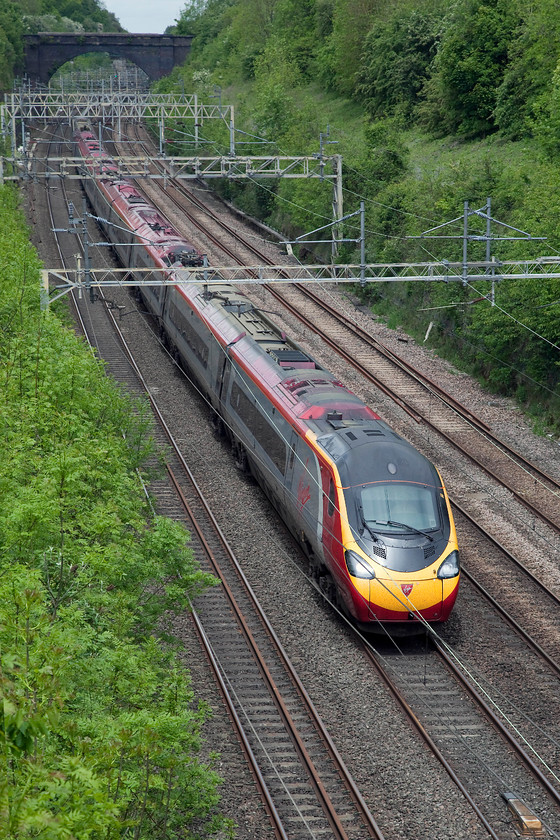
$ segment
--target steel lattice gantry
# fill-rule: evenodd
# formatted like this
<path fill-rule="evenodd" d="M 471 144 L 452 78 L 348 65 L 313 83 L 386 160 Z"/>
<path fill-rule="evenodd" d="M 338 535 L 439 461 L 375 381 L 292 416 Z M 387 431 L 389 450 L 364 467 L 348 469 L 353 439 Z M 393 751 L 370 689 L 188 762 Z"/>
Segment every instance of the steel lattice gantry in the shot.
<path fill-rule="evenodd" d="M 464 270 L 465 266 L 462 262 L 427 262 L 423 263 L 374 264 L 304 265 L 299 264 L 239 266 L 216 266 L 173 269 L 172 278 L 167 270 L 152 270 L 147 280 L 146 269 L 90 269 L 86 272 L 81 266 L 71 270 L 47 269 L 42 271 L 43 306 L 74 289 L 80 291 L 102 288 L 148 285 L 157 286 L 175 284 L 180 280 L 210 287 L 228 282 L 236 284 L 313 283 L 322 282 L 350 283 L 397 282 L 465 282 Z M 538 279 L 539 278 L 560 279 L 560 258 L 552 256 L 529 261 L 471 262 L 467 264 L 467 282 Z"/>
<path fill-rule="evenodd" d="M 103 91 L 69 92 L 21 88 L 19 92 L 6 95 L 4 104 L 0 105 L 0 121 L 3 135 L 11 134 L 12 156 L 0 158 L 0 184 L 5 180 L 92 177 L 84 168 L 82 158 L 73 157 L 41 159 L 40 163 L 27 146 L 24 125 L 39 122 L 59 121 L 71 124 L 78 119 L 101 125 L 112 124 L 120 136 L 122 121 L 154 120 L 160 129 L 160 155 L 156 157 L 116 157 L 112 159 L 118 167 L 118 176 L 166 179 L 224 178 L 235 179 L 270 178 L 316 178 L 333 184 L 333 224 L 343 216 L 342 159 L 340 155 L 325 156 L 321 148 L 320 154 L 305 156 L 239 156 L 235 150 L 234 108 L 217 102 L 209 105 L 201 101 L 196 94 L 156 94 L 139 91 Z M 227 127 L 229 134 L 229 154 L 222 156 L 167 156 L 163 154 L 166 119 L 192 121 L 194 143 L 198 143 L 198 133 L 205 120 L 221 120 Z M 22 153 L 16 153 L 17 122 L 21 125 Z"/>
<path fill-rule="evenodd" d="M 108 84 L 106 90 L 71 92 L 51 90 L 21 90 L 15 93 L 5 95 L 5 101 L 0 107 L 3 125 L 18 119 L 30 122 L 60 120 L 69 122 L 76 117 L 86 119 L 113 122 L 119 118 L 134 121 L 159 118 L 163 115 L 167 119 L 192 119 L 199 123 L 209 119 L 223 119 L 228 126 L 233 118 L 233 106 L 227 106 L 216 103 L 208 104 L 201 101 L 197 94 L 185 94 L 179 97 L 174 94 L 157 94 L 138 91 L 114 91 Z"/>
<path fill-rule="evenodd" d="M 326 156 L 321 160 L 314 156 L 229 156 L 215 157 L 166 155 L 160 157 L 138 156 L 112 156 L 110 161 L 118 167 L 114 177 L 141 177 L 151 179 L 165 179 L 226 178 L 233 179 L 268 178 L 317 178 L 327 181 L 337 181 L 341 170 L 340 156 Z M 0 159 L 0 180 L 18 180 L 22 179 L 45 180 L 61 178 L 79 180 L 86 178 L 108 177 L 101 174 L 102 158 L 87 160 L 87 170 L 82 157 L 51 157 L 47 160 L 36 158 L 33 154 Z M 3 168 L 3 163 L 12 165 L 14 170 L 10 173 Z M 331 164 L 330 171 L 324 172 L 326 164 Z M 95 166 L 99 166 L 99 174 L 95 172 Z"/>

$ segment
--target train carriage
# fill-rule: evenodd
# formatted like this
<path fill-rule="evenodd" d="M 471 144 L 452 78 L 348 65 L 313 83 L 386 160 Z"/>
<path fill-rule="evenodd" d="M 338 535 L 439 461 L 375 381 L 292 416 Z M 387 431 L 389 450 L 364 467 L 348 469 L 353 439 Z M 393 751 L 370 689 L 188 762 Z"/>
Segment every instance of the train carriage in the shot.
<path fill-rule="evenodd" d="M 457 597 L 460 574 L 457 541 L 449 500 L 438 470 L 327 370 L 287 337 L 236 288 L 226 283 L 211 286 L 182 281 L 178 274 L 176 284 L 140 287 L 147 306 L 160 323 L 177 354 L 215 410 L 221 426 L 230 439 L 237 463 L 255 476 L 310 559 L 311 570 L 330 599 L 364 629 L 419 630 L 426 624 L 446 621 Z M 171 279 L 182 265 L 203 265 L 203 258 L 129 182 L 116 177 L 101 143 L 94 144 L 83 129 L 75 136 L 88 168 L 104 162 L 106 177 L 85 180 L 87 193 L 98 215 L 106 219 L 105 230 L 125 264 L 140 267 L 166 269 Z"/>

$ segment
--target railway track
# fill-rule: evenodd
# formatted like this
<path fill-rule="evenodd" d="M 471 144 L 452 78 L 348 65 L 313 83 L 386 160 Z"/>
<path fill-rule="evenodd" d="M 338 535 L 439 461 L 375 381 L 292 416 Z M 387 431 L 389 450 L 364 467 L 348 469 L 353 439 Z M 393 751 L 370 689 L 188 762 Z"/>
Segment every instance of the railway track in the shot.
<path fill-rule="evenodd" d="M 494 606 L 518 633 L 524 634 L 522 624 L 527 624 L 528 608 L 530 603 L 531 646 L 543 649 L 544 656 L 552 667 L 557 668 L 556 662 L 560 662 L 560 599 L 553 589 L 544 582 L 523 562 L 484 528 L 462 507 L 455 502 L 455 514 L 463 532 L 468 527 L 479 545 L 478 552 L 470 551 L 469 568 L 463 568 L 464 577 L 489 601 L 494 601 Z M 498 604 L 497 597 L 507 602 L 507 609 Z M 493 596 L 488 592 L 490 587 L 497 595 Z"/>
<path fill-rule="evenodd" d="M 413 667 L 408 674 L 406 670 L 414 659 L 414 655 L 403 657 L 398 654 L 398 661 L 402 664 L 404 661 L 406 668 L 401 672 L 400 681 L 402 685 L 401 690 L 405 697 L 406 703 L 406 691 L 411 691 L 411 686 L 415 686 L 414 690 L 411 694 L 411 698 L 415 705 L 414 716 L 419 717 L 422 713 L 422 706 L 426 706 L 426 700 L 430 698 L 438 697 L 443 701 L 436 706 L 432 701 L 433 713 L 436 723 L 432 723 L 428 722 L 425 726 L 426 730 L 432 729 L 434 735 L 429 737 L 435 744 L 438 739 L 445 746 L 446 736 L 438 732 L 438 724 L 441 727 L 442 714 L 445 709 L 445 704 L 449 697 L 457 694 L 456 684 L 448 683 L 443 682 L 443 677 L 441 685 L 447 685 L 447 688 L 434 688 L 435 684 L 439 685 L 440 676 L 431 676 L 427 681 L 424 675 L 418 671 L 415 673 Z M 492 805 L 490 808 L 486 805 L 481 808 L 475 804 L 475 798 L 479 801 L 485 802 L 488 798 L 481 787 L 476 788 L 476 792 L 471 795 L 467 790 L 464 782 L 465 796 L 472 798 L 472 804 L 480 815 L 481 823 L 491 836 L 510 837 L 510 824 L 508 821 L 507 812 L 501 802 L 499 806 L 495 803 L 500 801 L 499 792 L 503 792 L 501 783 L 497 783 L 495 790 L 497 795 L 492 797 Z M 527 787 L 527 794 L 524 793 L 529 801 L 537 801 L 539 812 L 544 815 L 547 823 L 554 827 L 557 820 L 557 816 L 547 800 L 542 798 L 541 793 Z M 469 743 L 469 726 L 463 722 L 467 720 L 465 711 L 456 711 L 453 725 L 446 726 L 448 733 L 457 727 L 461 735 L 459 742 L 464 750 L 465 743 Z M 101 306 L 97 308 L 88 306 L 85 301 L 84 312 L 84 323 L 91 322 L 89 327 L 99 338 L 101 327 L 95 322 L 94 324 L 91 320 L 94 314 L 97 320 L 97 315 L 102 314 Z M 179 508 L 176 507 L 178 503 L 175 494 L 172 494 L 169 500 L 164 503 L 170 505 L 169 511 L 174 511 L 173 515 L 183 519 L 186 515 L 184 511 L 184 505 L 181 504 Z M 217 655 L 213 644 L 209 644 L 209 656 L 215 660 L 220 666 L 218 669 L 221 673 L 221 659 Z M 485 743 L 489 737 L 485 734 L 481 734 L 485 731 L 480 722 L 475 725 L 480 727 L 478 739 L 478 743 Z M 216 632 L 218 637 L 228 636 L 228 631 L 218 625 Z M 239 717 L 239 713 L 233 704 L 230 709 L 231 718 Z M 280 685 L 280 678 L 275 674 L 272 675 L 272 685 Z M 419 698 L 419 691 L 418 686 L 421 682 L 426 687 L 422 697 Z M 516 780 L 520 778 L 517 774 L 518 771 L 515 769 L 510 772 L 510 778 Z M 326 829 L 327 832 L 334 832 L 333 823 L 329 822 L 327 817 L 328 825 Z M 119 348 L 117 356 L 123 357 L 123 350 L 118 341 Z M 299 795 L 301 792 L 298 787 L 297 775 L 301 771 L 296 771 L 296 780 L 295 785 Z M 224 573 L 220 562 L 217 567 L 219 575 Z M 247 702 L 258 704 L 262 701 L 257 700 L 254 697 Z M 223 678 L 223 674 L 219 673 L 226 688 L 229 680 Z M 281 786 L 279 796 L 285 795 L 285 787 Z M 201 638 L 206 636 L 205 628 L 200 630 Z M 505 767 L 501 759 L 497 759 L 499 767 Z M 252 753 L 251 742 L 247 740 L 249 747 L 248 753 Z M 213 606 L 209 611 L 213 614 L 216 610 Z M 426 668 L 422 664 L 420 670 L 425 672 Z M 396 665 L 387 669 L 388 670 L 396 670 Z M 148 385 L 148 391 L 153 392 L 154 389 Z M 256 770 L 254 774 L 258 777 L 260 770 Z M 472 783 L 469 779 L 466 784 L 470 787 Z M 457 761 L 456 757 L 452 757 L 453 764 Z M 492 834 L 496 831 L 500 831 L 500 835 Z M 430 665 L 430 672 L 436 666 Z M 269 806 L 269 813 L 275 809 Z M 525 781 L 518 784 L 529 785 Z M 290 831 L 289 837 L 295 836 Z M 116 361 L 115 364 L 121 364 L 121 361 Z M 105 359 L 105 351 L 101 353 Z M 275 695 L 275 690 L 273 689 L 271 694 Z M 451 768 L 452 774 L 457 772 Z M 339 836 L 334 834 L 330 834 L 327 836 Z M 459 747 L 457 752 L 461 752 L 461 747 Z M 489 818 L 484 814 L 489 812 Z M 326 773 L 330 776 L 331 770 Z M 404 691 L 402 691 L 402 686 L 405 686 Z M 52 226 L 58 226 L 54 222 Z M 194 528 L 194 524 L 188 526 Z M 263 650 L 267 647 L 263 644 Z M 265 660 L 268 660 L 268 652 Z M 388 654 L 384 654 L 385 660 Z M 266 798 L 264 792 L 262 797 Z M 377 836 L 374 833 L 370 836 Z M 185 519 L 183 521 L 193 521 Z M 239 736 L 243 741 L 243 736 Z M 461 770 L 461 775 L 465 772 Z M 514 785 L 518 785 L 517 780 Z M 558 827 L 554 829 L 558 832 Z M 282 836 L 281 833 L 276 836 Z M 95 310 L 95 312 L 87 310 Z M 345 813 L 343 809 L 341 813 Z M 497 829 L 493 827 L 497 825 Z M 363 837 L 363 829 L 361 835 Z M 416 665 L 419 665 L 417 660 Z"/>
<path fill-rule="evenodd" d="M 546 832 L 555 835 L 558 830 L 560 793 L 547 775 L 537 767 L 530 750 L 513 735 L 488 703 L 465 674 L 440 641 L 432 647 L 409 649 L 404 656 L 402 651 L 386 648 L 381 651 L 368 648 L 366 652 L 371 662 L 423 739 L 471 803 L 488 834 L 495 839 L 511 836 L 510 816 L 504 804 L 504 794 L 514 789 L 516 795 L 538 819 Z M 529 770 L 528 774 L 521 771 L 519 761 Z"/>
<path fill-rule="evenodd" d="M 411 366 L 401 365 L 397 359 L 400 368 L 404 368 L 407 374 L 412 376 L 431 397 L 435 396 L 444 403 L 446 408 L 451 410 L 454 423 L 461 429 L 459 421 L 467 423 L 470 434 L 481 434 L 491 441 L 493 446 L 501 446 L 501 442 L 494 438 L 485 424 L 480 423 L 475 416 L 456 401 L 446 399 L 446 395 L 432 382 L 421 377 Z M 490 607 L 500 615 L 502 619 L 506 620 L 511 628 L 522 637 L 525 644 L 531 647 L 536 654 L 546 662 L 552 674 L 557 678 L 560 672 L 559 666 L 553 658 L 543 650 L 539 642 L 532 638 L 508 612 L 495 601 L 473 576 L 467 572 L 467 576 L 472 586 L 476 587 L 477 591 L 483 595 Z M 522 745 L 516 741 L 506 725 L 502 725 L 498 718 L 494 717 L 491 710 L 480 696 L 469 686 L 481 709 L 480 714 L 491 717 L 493 726 L 502 726 L 502 737 L 509 739 L 510 745 L 514 744 L 518 755 L 538 778 L 538 785 L 543 787 L 556 802 L 558 796 L 555 787 L 546 774 L 541 772 L 533 763 L 530 753 L 536 749 L 532 746 L 527 752 Z M 543 610 L 545 611 L 558 605 L 558 600 L 554 594 L 531 574 L 528 569 L 523 568 L 524 573 L 531 577 L 534 586 L 540 588 L 541 592 L 545 592 L 550 604 L 544 603 Z M 451 728 L 458 728 L 460 744 L 464 741 L 463 725 L 468 731 L 470 723 L 458 725 L 457 721 L 469 721 L 469 714 L 460 707 L 459 711 L 454 712 L 452 716 L 453 720 Z M 450 768 L 450 772 L 455 773 L 452 767 L 462 766 L 457 756 L 462 753 L 461 749 L 449 758 L 439 758 L 445 766 Z M 551 487 L 551 493 L 555 492 L 554 488 L 559 486 L 549 476 L 540 471 L 538 475 L 538 481 L 548 481 Z M 520 563 L 515 557 L 500 546 L 495 546 L 507 556 L 508 562 L 513 563 L 520 567 Z M 438 727 L 435 725 L 435 737 L 428 734 L 424 735 L 436 751 Z M 518 462 L 523 471 L 527 472 L 531 465 L 519 455 Z M 357 327 L 357 332 L 364 335 L 369 347 L 378 343 Z M 329 342 L 332 347 L 340 353 L 340 336 L 336 336 L 336 340 Z M 409 675 L 404 677 L 404 685 L 415 685 L 418 681 Z M 546 742 L 551 740 L 554 744 L 554 738 L 550 739 L 544 737 L 544 746 L 538 749 L 539 756 L 546 754 Z M 483 735 L 484 728 L 480 722 L 477 725 L 481 740 L 487 740 L 488 735 Z M 394 688 L 396 695 L 401 696 L 401 701 L 406 708 L 407 702 L 401 690 Z M 505 447 L 500 450 L 508 459 L 517 455 L 510 450 L 505 451 Z M 435 717 L 441 715 L 441 705 L 436 702 L 434 712 Z M 537 798 L 539 794 L 534 791 L 528 794 L 529 800 Z M 301 318 L 300 306 L 291 310 Z M 393 364 L 392 354 L 384 351 L 384 356 L 388 357 L 389 361 Z M 497 763 L 500 768 L 507 766 L 501 758 Z M 318 331 L 314 326 L 314 319 L 308 322 L 308 326 Z M 444 695 L 450 693 L 451 689 L 447 688 L 440 692 Z M 438 654 L 442 657 L 446 656 L 445 651 L 441 648 Z M 428 723 L 427 729 L 434 729 L 434 723 Z M 461 775 L 468 778 L 470 774 L 459 771 Z M 447 661 L 448 670 L 453 665 L 452 661 Z M 420 707 L 425 701 L 425 697 L 420 697 Z M 302 292 L 309 297 L 308 291 L 305 287 Z M 499 794 L 495 800 L 502 805 Z M 479 818 L 484 822 L 485 818 L 482 813 Z M 438 428 L 438 424 L 431 423 L 433 428 Z M 488 470 L 485 465 L 486 471 L 493 475 L 493 470 Z M 490 833 L 494 837 L 493 829 L 489 826 Z M 461 678 L 458 671 L 454 679 Z M 419 699 L 417 695 L 415 704 L 417 708 Z M 338 313 L 333 312 L 334 315 L 338 321 Z M 497 791 L 499 793 L 500 786 L 498 782 Z M 471 519 L 471 525 L 477 524 Z M 354 325 L 350 324 L 351 329 L 354 330 Z M 463 509 L 463 515 L 468 516 Z M 276 289 L 272 290 L 276 296 Z M 386 379 L 392 378 L 388 374 Z M 542 805 L 545 810 L 548 806 Z M 311 293 L 311 298 L 316 297 Z M 413 416 L 414 412 L 408 411 Z M 405 661 L 409 664 L 408 657 Z M 423 415 L 419 415 L 421 420 Z"/>
<path fill-rule="evenodd" d="M 268 288 L 274 297 L 288 307 L 291 314 L 320 336 L 334 352 L 341 356 L 367 379 L 378 387 L 417 421 L 432 429 L 470 458 L 557 532 L 560 524 L 550 513 L 553 508 L 557 512 L 560 501 L 560 483 L 495 436 L 486 424 L 479 420 L 473 413 L 409 363 L 400 358 L 348 317 L 320 298 L 305 285 L 279 291 L 278 287 Z M 184 211 L 189 222 L 201 230 L 205 230 L 204 214 L 210 216 L 212 223 L 264 262 L 271 261 L 244 237 L 227 225 L 201 202 L 195 194 L 178 185 L 169 184 L 165 193 L 175 206 Z M 491 546 L 498 549 L 502 564 L 513 565 L 522 570 L 530 581 L 533 589 L 545 594 L 544 608 L 556 609 L 559 602 L 551 587 L 544 583 L 510 551 L 504 547 L 466 511 L 465 506 L 452 496 L 452 505 L 472 526 L 485 535 Z M 301 296 L 319 307 L 302 318 Z M 211 237 L 232 260 L 239 259 L 234 249 L 221 244 L 214 232 Z M 324 311 L 335 326 L 327 333 L 315 325 L 323 320 Z M 537 506 L 527 500 L 528 486 L 536 493 Z M 490 468 L 490 453 L 500 468 Z M 356 335 L 361 344 L 358 350 L 352 340 Z M 469 441 L 469 451 L 462 445 L 466 435 Z M 378 351 L 380 355 L 371 360 L 372 350 Z M 197 208 L 196 215 L 189 209 L 191 204 Z M 519 479 L 521 491 L 514 489 Z M 139 127 L 134 125 L 135 135 L 138 136 Z M 294 301 L 287 298 L 293 294 L 297 295 Z M 150 192 L 157 197 L 157 187 Z M 340 324 L 346 332 L 336 330 Z M 141 140 L 143 153 L 147 151 Z M 382 367 L 383 378 L 378 375 Z"/>
<path fill-rule="evenodd" d="M 560 480 L 527 459 L 492 432 L 489 427 L 430 378 L 391 351 L 359 325 L 355 319 L 336 308 L 306 285 L 266 285 L 267 291 L 310 331 L 315 333 L 334 351 L 417 422 L 434 431 L 484 472 L 508 490 L 517 501 L 550 527 L 556 534 L 560 533 Z M 193 225 L 210 237 L 221 251 L 238 263 L 241 259 L 239 251 L 224 245 L 215 233 L 209 233 L 204 217 L 210 218 L 213 225 L 239 244 L 242 249 L 263 264 L 272 264 L 272 260 L 245 236 L 234 230 L 204 204 L 195 193 L 184 188 L 181 183 L 169 183 L 164 194 Z M 145 141 L 138 138 L 139 127 L 135 126 L 137 141 L 146 152 Z M 157 187 L 150 187 L 152 197 L 157 191 Z"/>
<path fill-rule="evenodd" d="M 514 498 L 556 532 L 560 534 L 560 483 L 514 450 L 494 435 L 478 421 L 474 420 L 471 413 L 420 376 L 400 359 L 380 346 L 378 342 L 353 324 L 349 318 L 337 312 L 306 287 L 302 287 L 297 296 L 274 287 L 271 292 L 276 296 L 280 295 L 294 316 L 298 316 L 309 330 L 317 331 L 316 323 L 321 322 L 321 335 L 332 349 L 345 347 L 344 358 L 365 376 L 398 403 L 405 402 L 407 413 L 435 432 L 511 493 Z M 301 304 L 302 295 L 309 303 Z"/>
<path fill-rule="evenodd" d="M 83 332 L 104 361 L 112 375 L 132 393 L 148 395 L 157 424 L 156 437 L 158 451 L 165 451 L 168 479 L 151 482 L 150 491 L 156 495 L 158 512 L 184 523 L 191 534 L 191 546 L 201 567 L 215 574 L 222 583 L 198 599 L 194 618 L 199 636 L 236 729 L 276 837 L 286 840 L 322 836 L 346 840 L 361 840 L 365 837 L 383 839 L 383 835 L 362 797 L 250 587 L 237 560 L 189 468 L 159 408 L 153 392 L 137 366 L 111 309 L 84 299 L 73 299 Z M 75 240 L 70 248 L 59 242 L 60 259 L 65 262 L 75 251 Z M 64 211 L 50 206 L 52 224 L 55 229 Z"/>

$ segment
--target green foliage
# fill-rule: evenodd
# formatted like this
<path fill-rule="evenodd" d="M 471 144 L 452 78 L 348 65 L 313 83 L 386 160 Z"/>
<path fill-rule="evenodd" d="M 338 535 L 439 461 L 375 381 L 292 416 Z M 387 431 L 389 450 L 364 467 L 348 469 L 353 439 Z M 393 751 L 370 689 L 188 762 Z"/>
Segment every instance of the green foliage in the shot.
<path fill-rule="evenodd" d="M 496 122 L 504 135 L 513 139 L 533 132 L 534 111 L 540 99 L 547 99 L 550 89 L 552 76 L 560 55 L 560 9 L 554 0 L 542 0 L 537 5 L 519 0 L 516 5 L 519 22 L 511 43 L 503 80 L 497 91 L 495 115 Z"/>
<path fill-rule="evenodd" d="M 287 134 L 299 118 L 292 91 L 299 81 L 299 72 L 297 66 L 286 54 L 283 40 L 269 39 L 267 46 L 256 62 L 255 67 L 255 108 L 253 114 L 257 134 L 276 140 L 281 145 L 283 136 Z"/>
<path fill-rule="evenodd" d="M 540 96 L 534 103 L 533 108 L 534 119 L 533 124 L 534 133 L 539 140 L 545 153 L 552 159 L 556 158 L 560 152 L 560 59 L 558 65 L 553 73 L 549 92 Z"/>
<path fill-rule="evenodd" d="M 397 6 L 389 19 L 376 19 L 365 41 L 358 73 L 356 92 L 363 102 L 366 111 L 373 119 L 397 113 L 408 120 L 414 116 L 422 90 L 430 76 L 432 63 L 435 57 L 443 15 L 440 10 L 426 12 L 418 9 Z"/>
<path fill-rule="evenodd" d="M 354 94 L 355 77 L 360 67 L 360 58 L 365 37 L 370 27 L 377 9 L 384 6 L 383 0 L 334 0 L 334 4 L 332 20 L 332 33 L 328 42 L 328 54 L 324 56 L 332 76 L 332 88 L 343 95 L 350 95 Z"/>
<path fill-rule="evenodd" d="M 177 667 L 152 638 L 140 647 L 132 636 L 133 613 L 125 621 L 113 613 L 123 610 L 120 602 L 107 603 L 101 623 L 94 628 L 86 618 L 84 609 L 73 604 L 53 622 L 49 596 L 36 570 L 13 564 L 0 577 L 0 646 L 3 652 L 0 682 L 4 707 L 0 728 L 0 758 L 3 767 L 0 784 L 0 838 L 32 837 L 40 827 L 48 838 L 100 836 L 166 838 L 180 836 L 190 826 L 225 827 L 221 821 L 209 816 L 217 803 L 217 774 L 199 762 L 200 730 L 208 711 L 194 701 L 193 691 L 183 669 Z"/>
<path fill-rule="evenodd" d="M 40 836 L 55 840 L 66 838 L 169 838 L 230 829 L 216 810 L 218 776 L 198 758 L 207 710 L 195 701 L 188 677 L 169 647 L 166 653 L 154 636 L 164 614 L 189 609 L 193 598 L 216 580 L 196 567 L 183 526 L 149 513 L 138 477 L 153 449 L 145 406 L 133 403 L 105 376 L 103 366 L 54 314 L 39 310 L 39 265 L 17 207 L 16 193 L 5 187 L 0 190 L 0 260 L 4 276 L 0 289 L 0 716 L 0 840 Z"/>
<path fill-rule="evenodd" d="M 316 37 L 315 0 L 278 0 L 274 18 L 274 31 L 278 37 L 282 37 L 286 53 L 303 77 L 309 77 L 315 49 Z"/>
<path fill-rule="evenodd" d="M 407 168 L 408 150 L 402 138 L 402 132 L 400 124 L 395 120 L 378 120 L 378 121 L 366 124 L 364 131 L 364 157 L 360 165 L 361 171 L 370 181 L 374 181 L 378 188 L 404 174 Z"/>
<path fill-rule="evenodd" d="M 416 239 L 423 231 L 460 215 L 464 201 L 481 208 L 491 195 L 493 215 L 521 229 L 550 237 L 545 250 L 560 248 L 560 208 L 555 196 L 560 194 L 555 162 L 560 149 L 560 16 L 557 0 L 458 0 L 451 5 L 438 0 L 316 0 L 295 5 L 291 0 L 211 0 L 197 7 L 191 21 L 195 38 L 192 61 L 183 71 L 185 90 L 204 77 L 204 96 L 213 95 L 213 85 L 231 85 L 224 95 L 235 100 L 237 125 L 273 142 L 268 146 L 243 147 L 257 155 L 265 147 L 285 153 L 318 153 L 318 135 L 330 124 L 330 137 L 340 145 L 324 150 L 344 155 L 344 212 L 358 210 L 360 200 L 366 201 L 366 258 L 386 262 L 462 258 L 462 240 Z M 493 387 L 527 400 L 538 397 L 553 417 L 558 383 L 557 351 L 543 339 L 555 342 L 557 290 L 552 282 L 531 288 L 528 296 L 514 282 L 498 286 L 498 298 L 512 317 L 478 299 L 489 292 L 489 284 L 480 283 L 475 290 L 452 283 L 445 285 L 377 284 L 369 291 L 377 308 L 423 338 L 430 320 L 435 320 L 430 339 Z M 293 237 L 331 222 L 329 183 L 284 180 L 228 183 L 219 189 L 237 204 Z M 493 244 L 496 257 L 527 256 L 526 243 Z M 358 245 L 348 242 L 341 249 L 340 260 L 356 261 Z M 470 243 L 469 254 L 473 259 L 484 257 L 484 244 Z M 343 231 L 348 239 L 360 235 L 355 223 L 349 220 Z M 339 97 L 352 97 L 356 113 L 349 117 L 349 101 Z M 543 337 L 527 339 L 527 326 Z M 524 143 L 504 142 L 511 137 L 524 137 Z M 314 247 L 327 257 L 329 248 Z M 453 232 L 461 235 L 461 222 Z"/>
<path fill-rule="evenodd" d="M 553 73 L 560 56 L 560 12 L 556 0 L 534 4 L 524 0 L 459 0 L 450 6 L 439 0 L 398 0 L 397 4 L 382 0 L 272 0 L 196 0 L 185 8 L 175 30 L 181 34 L 194 33 L 191 67 L 211 73 L 213 83 L 221 84 L 253 79 L 264 57 L 271 54 L 272 43 L 281 64 L 296 68 L 300 84 L 314 79 L 325 90 L 358 99 L 373 119 L 395 115 L 420 124 L 439 136 L 454 132 L 467 137 L 483 136 L 498 129 L 511 139 L 539 131 L 542 120 L 546 121 Z M 273 88 L 270 95 L 277 100 L 279 90 Z"/>
<path fill-rule="evenodd" d="M 206 19 L 203 13 L 207 4 L 206 0 L 189 0 L 182 9 L 179 17 L 173 30 L 174 34 L 185 36 L 191 35 L 196 37 L 197 41 L 201 37 L 202 31 L 201 22 Z"/>
<path fill-rule="evenodd" d="M 58 19 L 67 18 L 83 25 L 84 31 L 89 32 L 95 32 L 100 24 L 104 31 L 111 32 L 123 31 L 115 15 L 107 10 L 102 2 L 98 0 L 40 0 L 37 10 L 32 14 L 47 15 L 53 15 Z"/>
<path fill-rule="evenodd" d="M 23 19 L 18 4 L 13 0 L 0 0 L 0 89 L 7 89 L 11 87 L 13 77 L 15 73 L 21 72 L 23 65 Z"/>
<path fill-rule="evenodd" d="M 71 32 L 97 31 L 99 25 L 107 32 L 123 31 L 115 15 L 107 10 L 99 0 L 0 0 L 0 89 L 10 89 L 15 76 L 22 73 L 24 52 L 23 37 L 26 33 L 36 33 L 40 31 Z"/>
<path fill-rule="evenodd" d="M 57 16 L 53 14 L 45 14 L 47 15 L 28 16 L 24 16 L 23 20 L 26 34 L 35 34 L 41 32 L 86 32 L 82 24 L 69 18 Z"/>
<path fill-rule="evenodd" d="M 508 0 L 487 0 L 483 3 L 473 0 L 461 0 L 452 9 L 443 26 L 440 44 L 434 64 L 434 72 L 426 86 L 427 102 L 423 109 L 423 117 L 429 126 L 444 133 L 456 132 L 460 134 L 474 136 L 487 133 L 495 129 L 493 114 L 496 106 L 497 90 L 503 80 L 508 56 L 508 50 L 518 21 Z"/>

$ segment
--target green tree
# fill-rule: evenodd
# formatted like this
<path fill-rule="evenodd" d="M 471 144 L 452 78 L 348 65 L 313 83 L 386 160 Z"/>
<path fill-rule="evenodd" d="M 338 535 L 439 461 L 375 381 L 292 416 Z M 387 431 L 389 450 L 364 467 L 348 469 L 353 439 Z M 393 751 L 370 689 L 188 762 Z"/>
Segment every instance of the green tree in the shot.
<path fill-rule="evenodd" d="M 498 89 L 495 113 L 496 121 L 502 133 L 507 137 L 515 138 L 532 133 L 533 128 L 534 112 L 536 103 L 545 101 L 551 90 L 553 74 L 560 55 L 560 9 L 554 0 L 543 0 L 536 5 L 522 0 L 517 0 L 516 5 L 519 23 L 509 50 L 508 62 L 502 83 Z"/>
<path fill-rule="evenodd" d="M 419 97 L 431 73 L 431 66 L 435 56 L 443 16 L 441 11 L 426 13 L 421 10 L 397 7 L 390 18 L 375 21 L 365 41 L 357 77 L 356 94 L 363 102 L 366 112 L 374 119 L 398 113 L 408 119 L 414 116 Z"/>
<path fill-rule="evenodd" d="M 509 58 L 503 81 L 497 93 L 495 117 L 503 135 L 513 139 L 531 134 L 538 127 L 541 116 L 546 112 L 550 96 L 553 95 L 554 75 L 560 55 L 560 9 L 554 0 L 543 0 L 538 4 L 531 4 L 518 0 L 518 11 L 520 22 L 509 50 Z"/>
<path fill-rule="evenodd" d="M 508 51 L 518 20 L 507 0 L 461 0 L 448 15 L 443 27 L 440 46 L 434 64 L 434 72 L 425 89 L 427 101 L 423 109 L 423 116 L 429 127 L 444 133 L 453 132 L 471 136 L 482 135 L 495 130 L 494 112 L 497 100 L 497 91 L 503 80 L 508 58 Z"/>
<path fill-rule="evenodd" d="M 366 35 L 370 29 L 375 12 L 384 6 L 384 0 L 335 0 L 332 15 L 332 33 L 320 56 L 326 65 L 321 77 L 325 83 L 327 74 L 331 76 L 331 88 L 344 95 L 351 96 L 354 91 L 355 77 L 360 68 L 360 59 Z"/>
<path fill-rule="evenodd" d="M 282 38 L 285 45 L 287 54 L 296 65 L 304 77 L 309 77 L 316 50 L 316 0 L 279 0 L 275 13 L 274 24 L 274 31 Z"/>
<path fill-rule="evenodd" d="M 85 30 L 82 24 L 65 17 L 61 17 L 51 14 L 36 16 L 24 16 L 23 21 L 26 33 L 31 34 L 42 32 L 84 32 Z"/>
<path fill-rule="evenodd" d="M 0 89 L 10 89 L 15 72 L 21 72 L 23 65 L 23 19 L 18 4 L 9 0 L 0 0 Z"/>

